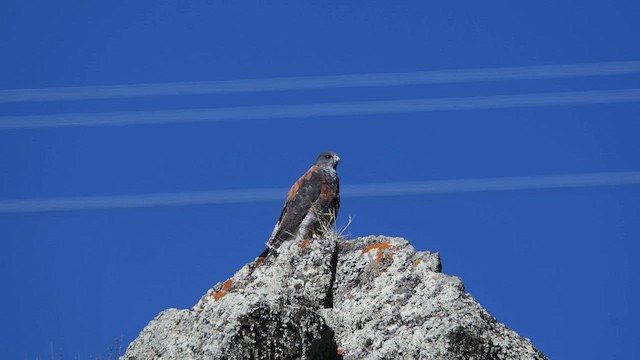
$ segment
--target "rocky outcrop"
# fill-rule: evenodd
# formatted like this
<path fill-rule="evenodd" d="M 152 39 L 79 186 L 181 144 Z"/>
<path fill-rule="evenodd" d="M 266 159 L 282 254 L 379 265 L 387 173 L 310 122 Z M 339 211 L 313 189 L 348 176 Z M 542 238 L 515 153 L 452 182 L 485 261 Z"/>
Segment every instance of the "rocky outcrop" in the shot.
<path fill-rule="evenodd" d="M 371 236 L 351 240 L 322 237 L 296 244 L 284 244 L 278 256 L 246 265 L 231 278 L 214 286 L 189 310 L 168 309 L 160 313 L 129 346 L 122 359 L 442 359 L 546 359 L 527 339 L 513 332 L 490 315 L 468 294 L 459 278 L 441 273 L 441 265 L 438 253 L 416 251 L 405 239 Z"/>

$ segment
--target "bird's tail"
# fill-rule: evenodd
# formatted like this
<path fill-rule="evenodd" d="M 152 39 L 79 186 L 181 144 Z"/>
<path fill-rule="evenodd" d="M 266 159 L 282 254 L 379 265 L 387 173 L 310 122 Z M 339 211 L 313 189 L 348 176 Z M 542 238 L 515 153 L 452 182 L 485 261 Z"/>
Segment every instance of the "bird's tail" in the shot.
<path fill-rule="evenodd" d="M 277 250 L 282 243 L 284 241 L 278 238 L 274 238 L 269 240 L 266 245 L 267 245 L 266 249 L 260 254 L 258 258 L 262 258 L 265 259 L 269 256 L 277 256 L 278 254 Z"/>

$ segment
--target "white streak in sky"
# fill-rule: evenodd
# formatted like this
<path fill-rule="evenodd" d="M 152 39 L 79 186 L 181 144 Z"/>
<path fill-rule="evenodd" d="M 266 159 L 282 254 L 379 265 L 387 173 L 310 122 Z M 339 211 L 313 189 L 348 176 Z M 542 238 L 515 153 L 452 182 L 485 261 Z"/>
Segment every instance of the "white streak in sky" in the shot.
<path fill-rule="evenodd" d="M 475 179 L 444 180 L 348 185 L 341 186 L 341 197 L 346 198 L 438 194 L 451 193 L 526 190 L 631 185 L 640 185 L 640 171 L 635 172 L 617 172 L 561 175 L 510 177 Z M 112 196 L 74 197 L 14 200 L 0 200 L 0 213 L 24 213 L 81 210 L 154 207 L 241 203 L 251 203 L 277 201 L 283 201 L 288 189 L 245 189 L 243 190 L 213 191 Z"/>
<path fill-rule="evenodd" d="M 46 115 L 12 116 L 0 117 L 0 129 L 15 129 L 111 125 L 230 121 L 297 118 L 328 116 L 341 116 L 444 111 L 480 109 L 492 109 L 562 105 L 601 104 L 607 103 L 640 102 L 640 89 L 617 89 L 611 90 L 542 93 L 511 95 L 413 99 L 309 104 L 262 106 L 233 107 L 221 108 L 128 112 L 85 113 Z"/>
<path fill-rule="evenodd" d="M 329 76 L 316 76 L 231 80 L 145 84 L 48 88 L 32 89 L 14 89 L 0 90 L 0 103 L 17 102 L 52 101 L 125 98 L 226 93 L 255 92 L 363 87 L 476 82 L 599 76 L 640 73 L 640 61 L 620 61 L 614 62 L 587 63 L 476 69 L 461 69 L 392 73 L 353 74 Z"/>

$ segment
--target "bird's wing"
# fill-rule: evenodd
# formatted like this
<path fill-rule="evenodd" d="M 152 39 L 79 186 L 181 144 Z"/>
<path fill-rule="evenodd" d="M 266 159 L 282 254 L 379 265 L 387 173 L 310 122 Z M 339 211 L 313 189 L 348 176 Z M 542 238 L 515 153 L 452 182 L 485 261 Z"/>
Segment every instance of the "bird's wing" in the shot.
<path fill-rule="evenodd" d="M 281 243 L 291 237 L 295 232 L 313 205 L 320 195 L 323 181 L 323 175 L 321 169 L 314 165 L 300 178 L 294 184 L 289 191 L 286 201 L 277 224 L 271 237 L 268 243 L 270 247 L 279 247 Z"/>
<path fill-rule="evenodd" d="M 319 214 L 328 225 L 332 225 L 332 223 L 336 218 L 340 204 L 339 187 L 337 178 L 334 183 L 327 181 L 323 181 L 320 194 L 315 202 L 315 207 Z"/>

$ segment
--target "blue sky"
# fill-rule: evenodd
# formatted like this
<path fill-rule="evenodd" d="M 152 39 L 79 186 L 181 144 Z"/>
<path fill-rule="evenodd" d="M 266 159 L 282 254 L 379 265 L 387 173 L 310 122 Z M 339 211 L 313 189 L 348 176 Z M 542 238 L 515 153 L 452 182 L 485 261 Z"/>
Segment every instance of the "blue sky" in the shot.
<path fill-rule="evenodd" d="M 503 191 L 458 191 L 392 196 L 382 192 L 368 196 L 343 195 L 339 225 L 354 219 L 347 231 L 353 237 L 377 234 L 406 237 L 420 250 L 441 252 L 444 272 L 462 277 L 469 292 L 496 318 L 530 340 L 551 358 L 622 359 L 635 356 L 636 325 L 640 320 L 638 274 L 640 185 L 615 185 L 615 174 L 640 171 L 640 105 L 635 94 L 631 100 L 586 101 L 583 92 L 596 91 L 607 93 L 639 88 L 639 4 L 630 0 L 607 5 L 594 1 L 458 3 L 416 2 L 235 3 L 152 1 L 94 3 L 83 1 L 4 1 L 0 8 L 0 210 L 0 277 L 4 290 L 0 302 L 0 348 L 5 359 L 49 358 L 52 343 L 56 357 L 89 359 L 105 355 L 112 340 L 122 336 L 125 347 L 152 318 L 165 308 L 190 308 L 211 285 L 224 280 L 262 251 L 281 208 L 287 187 L 309 167 L 319 152 L 333 149 L 344 159 L 339 168 L 342 186 L 446 180 L 549 176 L 606 173 L 613 179 L 608 186 L 537 188 Z M 157 90 L 173 83 L 330 76 L 520 67 L 521 80 L 483 79 L 476 81 L 264 91 L 90 98 L 96 86 L 150 84 Z M 393 100 L 522 96 L 529 100 L 538 94 L 560 93 L 584 100 L 584 104 L 553 104 L 554 95 L 544 104 L 404 112 L 364 111 L 348 115 L 315 115 L 168 123 L 83 125 L 99 113 L 140 118 L 147 111 L 176 111 L 178 119 L 196 109 L 267 107 L 315 104 L 331 114 L 343 102 L 381 102 Z M 81 207 L 62 211 L 33 211 L 42 202 L 129 196 L 140 203 L 140 195 L 241 191 L 267 188 L 271 200 L 174 206 Z M 626 62 L 627 74 L 590 76 L 524 77 L 537 66 L 591 63 L 602 69 L 612 62 Z M 5 101 L 15 89 L 87 88 L 75 100 Z M 49 125 L 35 128 L 4 126 L 10 123 L 27 123 L 26 115 Z M 68 119 L 71 113 L 81 120 L 74 126 L 61 126 L 50 118 Z M 35 200 L 21 208 L 9 205 L 15 200 Z"/>

